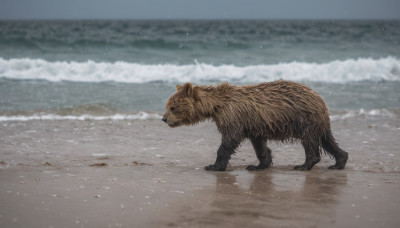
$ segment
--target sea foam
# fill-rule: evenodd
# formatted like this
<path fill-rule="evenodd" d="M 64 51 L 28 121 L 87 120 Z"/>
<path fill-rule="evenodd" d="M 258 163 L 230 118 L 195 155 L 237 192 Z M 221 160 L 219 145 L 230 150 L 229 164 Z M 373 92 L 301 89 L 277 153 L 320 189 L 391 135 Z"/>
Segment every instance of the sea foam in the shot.
<path fill-rule="evenodd" d="M 45 114 L 22 115 L 8 116 L 0 116 L 0 122 L 15 121 L 19 122 L 21 121 L 25 121 L 40 120 L 44 121 L 55 120 L 97 120 L 95 121 L 102 120 L 114 120 L 112 121 L 121 120 L 138 120 L 157 119 L 161 120 L 161 115 L 154 113 L 140 112 L 136 114 L 117 114 L 106 116 L 102 116 L 86 115 L 88 114 L 78 116 L 74 115 L 67 115 Z"/>
<path fill-rule="evenodd" d="M 375 117 L 384 118 L 392 118 L 397 116 L 398 114 L 395 113 L 386 109 L 376 109 L 368 110 L 360 109 L 359 111 L 355 110 L 348 110 L 342 113 L 338 113 L 336 114 L 330 115 L 330 120 L 333 121 L 350 119 L 355 118 Z"/>
<path fill-rule="evenodd" d="M 163 114 L 155 113 L 150 113 L 142 111 L 134 114 L 121 114 L 119 113 L 111 115 L 106 115 L 100 116 L 87 114 L 79 115 L 62 115 L 47 113 L 36 113 L 28 115 L 4 115 L 0 116 L 0 122 L 19 122 L 39 120 L 42 121 L 70 120 L 75 120 L 79 121 L 90 120 L 96 121 L 109 120 L 113 121 L 124 120 L 161 120 Z M 367 118 L 371 117 L 386 118 L 393 118 L 398 116 L 398 112 L 397 114 L 391 111 L 384 109 L 376 109 L 368 110 L 360 109 L 359 111 L 353 110 L 347 110 L 347 111 L 330 115 L 330 121 L 337 121 L 355 118 Z"/>
<path fill-rule="evenodd" d="M 350 59 L 342 61 L 334 61 L 320 64 L 314 63 L 309 63 L 295 62 L 270 65 L 252 65 L 246 66 L 224 65 L 214 65 L 202 63 L 197 63 L 186 65 L 163 64 L 155 65 L 149 65 L 125 62 L 120 61 L 116 62 L 95 62 L 90 60 L 85 62 L 52 62 L 40 59 L 31 59 L 27 58 L 15 59 L 6 59 L 0 58 L 0 78 L 18 79 L 35 79 L 53 81 L 100 82 L 111 81 L 125 83 L 145 83 L 154 81 L 177 82 L 200 82 L 221 81 L 251 83 L 255 83 L 280 79 L 299 81 L 309 81 L 333 83 L 342 83 L 360 81 L 400 81 L 400 60 L 393 57 L 386 58 L 376 59 L 367 58 L 359 59 Z"/>

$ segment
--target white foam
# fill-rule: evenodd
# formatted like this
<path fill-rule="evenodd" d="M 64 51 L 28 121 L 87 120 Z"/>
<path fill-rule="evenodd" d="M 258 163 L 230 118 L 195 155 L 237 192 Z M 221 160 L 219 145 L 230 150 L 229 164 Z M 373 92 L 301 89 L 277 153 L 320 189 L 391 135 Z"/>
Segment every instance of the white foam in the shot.
<path fill-rule="evenodd" d="M 384 80 L 391 81 L 400 81 L 400 60 L 392 57 L 378 59 L 351 59 L 343 61 L 335 61 L 321 64 L 296 62 L 271 65 L 253 65 L 240 67 L 233 65 L 221 65 L 217 66 L 201 63 L 197 63 L 186 65 L 163 64 L 157 65 L 147 65 L 135 63 L 122 62 L 122 61 L 112 63 L 108 62 L 96 62 L 92 61 L 82 62 L 51 62 L 40 59 L 34 59 L 24 58 L 7 60 L 0 57 L 0 78 L 21 79 L 39 79 L 53 81 L 101 82 L 106 81 L 113 81 L 127 83 L 144 83 L 154 81 L 181 82 L 223 81 L 254 82 L 270 81 L 280 79 L 299 81 L 314 81 L 336 83 L 342 83 L 354 81 L 363 81 L 367 80 L 378 81 Z"/>
<path fill-rule="evenodd" d="M 7 116 L 0 116 L 0 122 L 13 121 L 23 121 L 40 120 L 44 121 L 53 120 L 136 120 L 157 119 L 161 119 L 162 117 L 158 114 L 149 113 L 145 112 L 139 112 L 139 113 L 131 115 L 118 114 L 107 116 L 100 116 L 86 115 L 74 116 L 70 115 L 62 116 L 64 115 L 46 114 L 36 114 L 28 116 L 27 115 Z"/>
<path fill-rule="evenodd" d="M 331 121 L 342 120 L 358 117 L 393 117 L 396 115 L 395 114 L 385 109 L 374 109 L 366 111 L 367 110 L 362 109 L 358 110 L 360 111 L 350 110 L 344 113 L 332 115 L 331 114 L 330 119 Z"/>
<path fill-rule="evenodd" d="M 77 116 L 69 115 L 43 114 L 24 115 L 6 116 L 0 116 L 0 122 L 15 121 L 23 121 L 40 120 L 44 121 L 59 120 L 113 120 L 134 120 L 161 119 L 162 115 L 155 113 L 139 112 L 136 114 L 129 114 L 131 115 L 123 114 L 118 114 L 106 116 L 82 115 Z M 360 109 L 359 111 L 351 110 L 347 111 L 343 113 L 331 115 L 330 118 L 331 121 L 342 120 L 359 117 L 394 117 L 397 115 L 386 109 L 376 109 L 368 110 Z"/>

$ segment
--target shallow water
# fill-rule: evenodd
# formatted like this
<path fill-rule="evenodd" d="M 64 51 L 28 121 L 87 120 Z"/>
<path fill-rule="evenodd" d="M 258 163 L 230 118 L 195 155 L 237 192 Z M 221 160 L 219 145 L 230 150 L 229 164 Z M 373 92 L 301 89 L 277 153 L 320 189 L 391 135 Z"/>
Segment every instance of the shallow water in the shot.
<path fill-rule="evenodd" d="M 173 165 L 201 168 L 214 160 L 215 152 L 220 142 L 220 136 L 213 122 L 207 122 L 194 127 L 183 127 L 175 129 L 171 129 L 158 120 L 95 119 L 79 120 L 42 120 L 6 121 L 0 123 L 2 150 L 2 160 L 9 166 L 17 166 L 21 164 L 33 166 L 40 166 L 49 159 L 49 163 L 56 163 L 61 166 L 86 166 L 97 158 L 92 154 L 105 154 L 116 158 L 109 161 L 112 166 L 124 166 L 126 162 L 123 158 L 134 159 L 138 162 L 151 163 L 155 165 L 169 162 Z M 386 116 L 365 113 L 352 116 L 350 115 L 332 117 L 332 127 L 334 136 L 344 150 L 348 151 L 350 155 L 346 169 L 369 172 L 400 172 L 400 150 L 397 142 L 400 132 L 399 116 L 396 112 Z M 272 141 L 268 145 L 272 149 L 274 158 L 274 166 L 281 167 L 293 166 L 304 161 L 304 153 L 300 144 L 284 144 Z M 241 166 L 257 161 L 250 143 L 246 140 L 239 149 L 238 153 L 233 157 L 231 163 L 232 167 Z M 326 167 L 333 162 L 328 156 L 324 156 L 319 166 Z M 185 153 L 189 148 L 191 153 Z M 78 162 L 74 164 L 71 159 Z"/>

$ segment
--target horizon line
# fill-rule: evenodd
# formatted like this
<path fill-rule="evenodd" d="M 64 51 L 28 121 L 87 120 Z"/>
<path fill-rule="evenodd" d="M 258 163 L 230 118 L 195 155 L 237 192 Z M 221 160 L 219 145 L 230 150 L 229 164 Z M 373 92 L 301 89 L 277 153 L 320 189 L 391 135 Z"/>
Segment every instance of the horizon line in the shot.
<path fill-rule="evenodd" d="M 0 21 L 297 21 L 357 21 L 396 21 L 400 20 L 400 16 L 399 18 L 0 18 Z"/>

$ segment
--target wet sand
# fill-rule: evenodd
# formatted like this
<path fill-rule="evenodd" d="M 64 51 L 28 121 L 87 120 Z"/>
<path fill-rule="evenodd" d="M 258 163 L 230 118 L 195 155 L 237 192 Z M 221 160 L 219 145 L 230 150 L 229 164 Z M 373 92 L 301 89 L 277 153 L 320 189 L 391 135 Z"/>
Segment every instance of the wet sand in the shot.
<path fill-rule="evenodd" d="M 304 161 L 304 152 L 299 144 L 287 145 L 273 142 L 269 144 L 273 152 L 274 165 L 267 170 L 250 172 L 244 169 L 248 164 L 256 164 L 256 157 L 249 142 L 244 142 L 232 159 L 226 172 L 208 172 L 202 168 L 214 162 L 220 137 L 213 123 L 205 123 L 197 126 L 171 129 L 156 120 L 134 121 L 129 120 L 119 121 L 48 121 L 0 122 L 0 227 L 229 227 L 400 227 L 400 193 L 400 122 L 398 116 L 382 117 L 360 117 L 332 121 L 333 132 L 341 147 L 350 153 L 348 164 L 344 170 L 338 171 L 326 169 L 335 162 L 324 155 L 322 161 L 310 171 L 293 171 L 292 167 Z"/>

